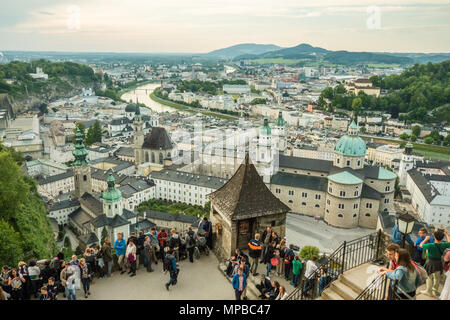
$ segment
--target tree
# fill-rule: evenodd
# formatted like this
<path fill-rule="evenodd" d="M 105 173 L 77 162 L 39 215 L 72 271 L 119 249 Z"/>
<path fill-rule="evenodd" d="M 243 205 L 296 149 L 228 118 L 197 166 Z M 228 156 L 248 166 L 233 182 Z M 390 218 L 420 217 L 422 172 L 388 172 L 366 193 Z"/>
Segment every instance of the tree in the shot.
<path fill-rule="evenodd" d="M 427 144 L 432 144 L 434 140 L 432 137 L 428 136 L 427 135 L 424 139 L 424 142 Z"/>
<path fill-rule="evenodd" d="M 109 236 L 108 233 L 106 229 L 106 227 L 103 227 L 101 235 L 101 241 L 102 245 L 104 243 L 106 238 Z"/>
<path fill-rule="evenodd" d="M 420 137 L 421 129 L 422 128 L 418 125 L 417 125 L 413 127 L 412 130 L 412 135 L 413 133 L 416 137 Z"/>
<path fill-rule="evenodd" d="M 95 120 L 94 124 L 88 129 L 86 137 L 86 145 L 91 145 L 96 142 L 101 142 L 102 140 L 102 130 L 100 122 L 97 120 Z"/>
<path fill-rule="evenodd" d="M 409 139 L 409 135 L 407 133 L 403 133 L 399 136 L 400 138 L 400 139 L 404 140 L 408 140 Z"/>
<path fill-rule="evenodd" d="M 78 133 L 77 132 L 77 129 L 80 129 L 80 131 L 83 137 L 84 140 L 85 138 L 85 125 L 82 123 L 77 123 L 74 129 L 74 134 Z"/>
<path fill-rule="evenodd" d="M 359 97 L 357 97 L 353 99 L 351 107 L 354 112 L 355 117 L 356 116 L 360 113 L 362 106 L 362 99 Z"/>
<path fill-rule="evenodd" d="M 2 266 L 6 265 L 13 266 L 17 266 L 18 262 L 24 259 L 24 256 L 22 248 L 22 242 L 19 233 L 15 231 L 13 227 L 9 223 L 2 219 L 0 221 L 0 243 L 2 244 L 0 252 L 0 265 Z"/>
<path fill-rule="evenodd" d="M 448 134 L 445 138 L 443 142 L 443 145 L 446 146 L 450 146 L 450 134 Z"/>
<path fill-rule="evenodd" d="M 361 126 L 360 128 L 360 132 L 364 134 L 364 132 L 365 134 L 367 130 L 366 130 L 365 126 Z"/>
<path fill-rule="evenodd" d="M 309 260 L 314 256 L 318 257 L 320 252 L 318 248 L 314 246 L 304 246 L 301 250 L 299 254 L 300 257 L 304 258 Z"/>
<path fill-rule="evenodd" d="M 416 142 L 417 140 L 417 136 L 414 134 L 413 133 L 410 137 L 410 141 L 412 142 Z"/>

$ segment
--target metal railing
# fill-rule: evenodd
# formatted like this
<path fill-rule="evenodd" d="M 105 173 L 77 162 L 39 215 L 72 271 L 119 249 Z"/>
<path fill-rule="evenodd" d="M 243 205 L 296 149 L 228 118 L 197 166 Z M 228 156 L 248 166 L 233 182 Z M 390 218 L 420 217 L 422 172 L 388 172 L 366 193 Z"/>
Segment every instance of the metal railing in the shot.
<path fill-rule="evenodd" d="M 385 274 L 383 274 L 374 279 L 361 293 L 355 300 L 414 300 L 415 298 L 411 297 L 401 289 L 398 285 L 398 280 L 393 281 L 388 278 Z M 400 290 L 403 294 L 403 298 L 399 293 Z"/>
<path fill-rule="evenodd" d="M 360 238 L 349 241 L 344 241 L 332 254 L 325 258 L 325 261 L 319 264 L 313 273 L 308 277 L 304 276 L 299 282 L 298 287 L 288 296 L 287 300 L 311 300 L 315 299 L 334 281 L 338 279 L 339 275 L 346 271 L 368 262 L 377 260 L 380 252 L 381 236 L 381 231 Z"/>

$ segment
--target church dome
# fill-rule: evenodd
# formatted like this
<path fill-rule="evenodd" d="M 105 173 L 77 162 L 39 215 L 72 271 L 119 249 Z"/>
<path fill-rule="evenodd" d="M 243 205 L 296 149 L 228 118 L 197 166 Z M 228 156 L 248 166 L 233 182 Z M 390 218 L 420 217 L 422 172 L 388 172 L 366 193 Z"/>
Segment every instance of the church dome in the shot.
<path fill-rule="evenodd" d="M 358 136 L 354 136 L 344 135 L 338 141 L 335 146 L 334 151 L 345 156 L 365 156 L 366 152 L 366 144 L 363 139 Z"/>
<path fill-rule="evenodd" d="M 102 199 L 108 203 L 116 202 L 121 200 L 122 196 L 121 191 L 116 188 L 115 187 L 115 181 L 114 177 L 110 171 L 110 175 L 107 179 L 108 188 L 102 193 Z"/>
<path fill-rule="evenodd" d="M 136 104 L 132 103 L 131 103 L 127 105 L 125 109 L 125 112 L 134 113 L 136 110 Z"/>

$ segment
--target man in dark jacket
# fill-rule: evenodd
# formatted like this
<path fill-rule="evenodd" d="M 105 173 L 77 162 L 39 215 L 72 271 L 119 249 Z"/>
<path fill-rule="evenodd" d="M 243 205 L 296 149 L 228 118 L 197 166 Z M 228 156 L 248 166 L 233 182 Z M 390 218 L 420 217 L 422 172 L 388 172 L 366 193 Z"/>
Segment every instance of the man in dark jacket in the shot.
<path fill-rule="evenodd" d="M 271 227 L 267 227 L 265 231 L 264 231 L 262 235 L 262 239 L 261 239 L 263 243 L 261 260 L 260 263 L 264 263 L 265 257 L 269 246 L 272 241 L 272 232 Z"/>
<path fill-rule="evenodd" d="M 171 229 L 170 231 L 171 235 L 168 241 L 168 245 L 172 251 L 177 261 L 179 261 L 179 249 L 181 245 L 181 240 L 178 233 L 177 233 L 175 229 Z"/>
<path fill-rule="evenodd" d="M 211 249 L 212 249 L 212 226 L 211 221 L 210 223 L 206 217 L 204 217 L 203 222 L 203 230 L 205 231 L 205 235 L 207 242 L 208 247 Z"/>
<path fill-rule="evenodd" d="M 187 231 L 185 239 L 186 239 L 186 248 L 188 252 L 189 260 L 192 264 L 194 262 L 193 259 L 193 255 L 195 247 L 196 240 L 195 237 L 195 233 L 192 229 L 192 227 L 188 227 L 188 231 Z"/>
<path fill-rule="evenodd" d="M 137 239 L 137 245 L 136 243 L 138 258 L 137 269 L 144 261 L 144 265 L 146 265 L 145 261 L 145 255 L 144 248 L 145 236 L 142 230 L 141 229 L 138 233 L 139 237 Z"/>
<path fill-rule="evenodd" d="M 260 234 L 256 232 L 255 237 L 255 238 L 251 240 L 248 244 L 249 250 L 249 255 L 251 259 L 251 265 L 250 270 L 253 275 L 256 276 L 258 275 L 257 270 L 258 265 L 262 250 L 262 243 L 258 240 L 260 240 Z"/>
<path fill-rule="evenodd" d="M 133 241 L 134 244 L 137 248 L 138 244 L 138 240 L 136 236 L 135 232 L 131 232 L 130 236 L 127 241 L 126 245 L 128 246 L 129 242 L 132 241 Z"/>
<path fill-rule="evenodd" d="M 105 237 L 105 242 L 103 245 L 102 249 L 104 262 L 107 268 L 107 274 L 109 278 L 111 275 L 112 268 L 113 264 L 113 259 L 110 242 L 110 238 L 108 236 L 106 239 Z"/>
<path fill-rule="evenodd" d="M 263 299 L 264 298 L 266 293 L 271 291 L 272 289 L 272 285 L 269 279 L 263 274 L 262 273 L 260 283 L 256 285 L 256 287 L 259 291 L 261 293 L 259 297 Z"/>

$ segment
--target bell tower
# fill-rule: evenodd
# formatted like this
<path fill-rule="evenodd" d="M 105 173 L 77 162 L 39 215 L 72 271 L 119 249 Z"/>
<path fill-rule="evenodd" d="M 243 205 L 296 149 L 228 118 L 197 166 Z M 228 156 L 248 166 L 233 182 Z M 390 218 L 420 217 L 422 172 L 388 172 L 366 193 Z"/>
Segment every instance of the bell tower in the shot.
<path fill-rule="evenodd" d="M 133 122 L 134 138 L 133 144 L 135 159 L 135 163 L 136 167 L 140 165 L 140 164 L 144 162 L 142 150 L 142 146 L 144 142 L 143 122 L 142 119 L 138 102 L 137 101 L 135 114 Z"/>
<path fill-rule="evenodd" d="M 82 196 L 85 192 L 92 192 L 91 172 L 90 163 L 87 158 L 88 152 L 85 148 L 83 141 L 83 135 L 78 127 L 76 134 L 76 140 L 75 149 L 72 153 L 75 159 L 73 165 L 74 176 L 75 188 L 75 194 L 78 198 Z"/>
<path fill-rule="evenodd" d="M 411 143 L 407 143 L 400 162 L 399 173 L 399 185 L 404 186 L 406 185 L 406 181 L 407 173 L 408 170 L 413 169 L 414 165 L 413 152 L 413 146 Z"/>

